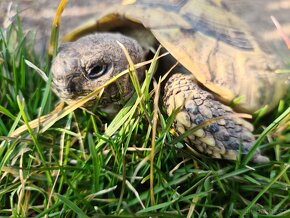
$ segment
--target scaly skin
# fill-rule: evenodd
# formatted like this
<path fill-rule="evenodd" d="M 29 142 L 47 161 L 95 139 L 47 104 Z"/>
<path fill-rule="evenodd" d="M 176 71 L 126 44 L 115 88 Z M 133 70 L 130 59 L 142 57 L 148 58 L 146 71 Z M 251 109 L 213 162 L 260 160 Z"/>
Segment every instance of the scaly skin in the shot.
<path fill-rule="evenodd" d="M 223 118 L 195 132 L 187 138 L 187 142 L 201 152 L 215 158 L 221 158 L 233 160 L 237 157 L 240 146 L 242 143 L 242 153 L 246 155 L 255 141 L 252 131 L 253 129 L 251 124 L 235 115 L 231 108 L 214 99 L 213 95 L 199 87 L 192 74 L 183 69 L 181 73 L 176 73 L 171 76 L 166 85 L 164 92 L 164 100 L 169 116 L 173 110 L 180 109 L 176 116 L 174 125 L 178 133 L 183 133 L 199 124 L 216 117 L 221 117 Z M 145 59 L 145 54 L 142 49 L 134 39 L 118 34 L 93 34 L 85 37 L 64 46 L 55 59 L 52 68 L 53 84 L 53 88 L 62 99 L 68 101 L 74 101 L 93 91 L 101 85 L 128 67 L 128 63 L 124 54 L 120 47 L 116 41 L 121 42 L 127 49 L 135 64 Z M 111 109 L 123 99 L 126 99 L 134 90 L 128 75 L 126 75 L 113 84 L 106 88 L 102 97 L 100 108 L 112 114 L 116 112 Z M 268 161 L 267 157 L 262 156 L 258 149 L 253 161 L 259 163 Z M 138 75 L 141 80 L 143 72 L 139 72 Z"/>
<path fill-rule="evenodd" d="M 128 50 L 130 56 L 135 64 L 144 61 L 144 55 L 143 50 L 136 40 L 133 39 L 120 34 L 113 34 L 107 33 L 103 34 L 99 33 L 86 36 L 72 43 L 66 43 L 59 48 L 59 52 L 55 59 L 54 59 L 51 71 L 53 79 L 52 87 L 55 93 L 63 100 L 71 103 L 85 96 L 121 72 L 127 69 L 128 63 L 127 59 L 117 41 L 123 44 Z M 104 91 L 102 97 L 99 102 L 100 109 L 112 116 L 118 112 L 122 103 L 126 101 L 132 94 L 134 89 L 131 83 L 129 75 L 128 74 L 116 80 L 116 83 L 109 85 Z M 142 79 L 144 73 L 140 69 L 138 76 Z M 103 73 L 99 73 L 95 70 L 101 69 L 105 66 Z M 89 107 L 95 102 L 89 102 L 85 107 Z"/>
<path fill-rule="evenodd" d="M 178 110 L 175 120 L 174 126 L 177 131 L 182 134 L 191 129 L 204 122 L 214 118 L 222 118 L 217 121 L 210 124 L 205 127 L 193 132 L 193 134 L 187 137 L 186 141 L 202 152 L 214 158 L 220 158 L 232 160 L 236 160 L 240 146 L 243 154 L 247 154 L 255 140 L 252 133 L 253 127 L 250 123 L 238 117 L 238 115 L 229 107 L 214 99 L 214 96 L 210 93 L 200 88 L 191 73 L 175 73 L 170 78 L 166 84 L 164 92 L 164 103 L 169 116 L 174 110 Z M 262 163 L 270 161 L 267 157 L 261 155 L 258 149 L 252 161 L 258 163 Z"/>

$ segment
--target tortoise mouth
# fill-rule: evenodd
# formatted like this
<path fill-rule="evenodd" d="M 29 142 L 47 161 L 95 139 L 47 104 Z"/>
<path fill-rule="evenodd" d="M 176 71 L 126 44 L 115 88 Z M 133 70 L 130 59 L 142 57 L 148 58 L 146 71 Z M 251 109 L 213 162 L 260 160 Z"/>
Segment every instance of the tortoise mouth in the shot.
<path fill-rule="evenodd" d="M 103 95 L 104 93 L 99 97 L 98 94 L 97 94 L 84 104 L 82 107 L 89 109 L 90 109 L 96 106 L 102 111 L 107 112 L 107 111 L 109 107 L 111 112 L 112 108 L 118 105 L 119 110 L 124 103 L 128 101 L 130 97 L 134 94 L 135 90 L 131 90 L 131 91 L 125 94 L 122 94 L 106 96 Z M 56 85 L 52 83 L 52 90 L 56 93 L 59 98 L 69 104 L 74 104 L 76 103 L 90 94 L 95 91 L 89 90 L 83 90 L 79 92 L 71 92 L 69 89 L 55 86 Z"/>
<path fill-rule="evenodd" d="M 54 81 L 53 81 L 51 85 L 51 87 L 54 93 L 63 100 L 66 101 L 76 101 L 86 96 L 92 92 L 91 90 L 87 90 L 81 89 L 77 90 L 71 87 L 69 87 L 66 85 L 60 84 Z"/>

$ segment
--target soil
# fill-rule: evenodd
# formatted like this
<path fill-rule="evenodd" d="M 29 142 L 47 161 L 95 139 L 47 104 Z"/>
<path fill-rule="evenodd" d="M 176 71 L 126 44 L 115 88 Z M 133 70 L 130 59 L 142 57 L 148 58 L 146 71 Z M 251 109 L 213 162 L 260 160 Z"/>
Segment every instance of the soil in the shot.
<path fill-rule="evenodd" d="M 0 0 L 0 24 L 5 27 L 9 22 L 9 20 L 13 20 L 17 10 L 18 10 L 21 18 L 24 30 L 29 31 L 36 31 L 36 42 L 35 49 L 37 53 L 42 54 L 46 52 L 49 42 L 53 19 L 57 8 L 60 1 L 54 0 L 13 0 L 15 1 L 7 0 Z M 63 35 L 70 30 L 76 27 L 87 20 L 99 14 L 112 4 L 116 4 L 122 2 L 119 0 L 86 0 L 82 1 L 78 0 L 69 0 L 67 5 L 64 11 L 62 16 L 61 23 L 60 34 Z"/>
<path fill-rule="evenodd" d="M 243 20 L 247 22 L 254 35 L 263 43 L 263 47 L 268 47 L 278 55 L 289 58 L 289 51 L 275 27 L 270 17 L 272 15 L 279 21 L 287 35 L 290 36 L 290 0 L 223 0 L 232 11 L 240 16 Z M 5 0 L 1 0 L 0 7 L 0 24 L 7 25 L 7 21 L 12 20 L 18 7 L 23 24 L 25 30 L 36 31 L 36 44 L 35 46 L 36 52 L 43 54 L 46 50 L 50 36 L 52 21 L 59 1 L 45 0 L 17 0 L 11 1 Z M 86 20 L 93 17 L 102 12 L 108 7 L 114 4 L 121 4 L 122 0 L 92 0 L 88 1 L 70 0 L 62 16 L 61 31 L 61 35 L 67 32 L 74 27 L 76 27 Z"/>

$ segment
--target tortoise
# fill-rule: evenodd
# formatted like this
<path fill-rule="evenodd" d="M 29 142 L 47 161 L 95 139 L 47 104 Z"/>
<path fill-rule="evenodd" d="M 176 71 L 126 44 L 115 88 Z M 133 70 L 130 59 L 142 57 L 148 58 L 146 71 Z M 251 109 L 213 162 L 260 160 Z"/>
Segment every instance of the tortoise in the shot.
<path fill-rule="evenodd" d="M 135 64 L 146 60 L 150 52 L 160 44 L 171 54 L 160 60 L 159 73 L 164 74 L 168 68 L 175 60 L 179 63 L 170 74 L 169 78 L 163 88 L 163 101 L 168 115 L 177 110 L 174 125 L 177 133 L 181 134 L 208 120 L 220 117 L 216 121 L 194 132 L 186 138 L 186 142 L 196 150 L 213 158 L 235 160 L 240 153 L 247 154 L 255 142 L 252 124 L 239 116 L 238 112 L 252 113 L 266 105 L 269 110 L 273 109 L 286 92 L 288 84 L 274 72 L 282 65 L 277 58 L 263 51 L 258 42 L 249 31 L 247 25 L 228 9 L 225 5 L 213 0 L 186 0 L 156 1 L 141 0 L 133 3 L 110 8 L 101 15 L 70 32 L 64 38 L 65 43 L 59 47 L 59 52 L 53 62 L 51 70 L 53 81 L 53 88 L 59 97 L 68 102 L 72 102 L 83 97 L 94 90 L 119 73 L 128 68 L 128 62 L 118 42 L 124 45 Z M 110 114 L 114 114 L 118 111 L 120 102 L 129 98 L 134 91 L 128 74 L 119 78 L 116 82 L 105 88 L 100 106 L 102 110 Z M 268 157 L 262 155 L 258 148 L 252 160 L 256 163 L 264 163 L 269 161 Z M 141 81 L 144 76 L 145 70 L 138 70 L 138 76 Z M 236 99 L 243 99 L 233 108 L 229 106 Z"/>

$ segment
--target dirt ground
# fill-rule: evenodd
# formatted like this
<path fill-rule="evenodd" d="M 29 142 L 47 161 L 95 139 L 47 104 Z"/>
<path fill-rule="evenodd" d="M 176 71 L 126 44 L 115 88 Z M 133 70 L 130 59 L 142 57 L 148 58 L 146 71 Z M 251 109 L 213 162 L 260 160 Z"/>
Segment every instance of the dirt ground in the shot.
<path fill-rule="evenodd" d="M 263 41 L 264 45 L 269 47 L 280 55 L 289 57 L 289 52 L 286 47 L 270 18 L 271 15 L 275 16 L 283 27 L 288 36 L 290 36 L 290 0 L 223 0 L 232 11 L 236 13 L 249 24 L 250 28 L 256 36 Z M 7 18 L 12 17 L 15 13 L 18 4 L 18 6 L 25 30 L 35 30 L 37 33 L 36 43 L 35 47 L 37 52 L 42 53 L 45 51 L 49 40 L 52 21 L 59 1 L 55 0 L 0 0 L 0 24 L 7 25 Z M 61 30 L 61 35 L 83 22 L 87 19 L 95 16 L 114 4 L 120 4 L 122 0 L 88 0 L 84 1 L 76 0 L 70 0 L 63 14 Z M 10 10 L 8 10 L 9 6 L 12 3 Z"/>
<path fill-rule="evenodd" d="M 13 18 L 18 8 L 23 25 L 24 29 L 28 31 L 36 31 L 36 43 L 35 48 L 36 52 L 42 54 L 46 51 L 49 41 L 53 19 L 58 5 L 60 1 L 56 0 L 0 0 L 0 25 L 4 26 L 7 24 L 8 18 Z M 95 16 L 103 11 L 112 4 L 116 4 L 122 2 L 119 0 L 86 0 L 82 1 L 78 0 L 69 0 L 66 8 L 63 14 L 61 22 L 61 35 L 67 32 L 71 29 L 79 25 L 86 20 Z"/>

